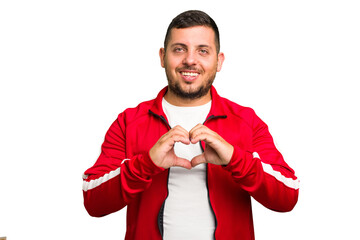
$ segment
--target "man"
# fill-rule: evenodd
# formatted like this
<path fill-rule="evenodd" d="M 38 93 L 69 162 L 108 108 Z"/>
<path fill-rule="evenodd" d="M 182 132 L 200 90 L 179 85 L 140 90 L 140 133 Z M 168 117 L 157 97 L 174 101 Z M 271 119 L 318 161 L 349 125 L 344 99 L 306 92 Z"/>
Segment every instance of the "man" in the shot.
<path fill-rule="evenodd" d="M 293 171 L 284 161 L 274 144 L 266 124 L 257 117 L 252 109 L 240 106 L 218 95 L 212 84 L 224 61 L 224 54 L 220 52 L 219 32 L 215 23 L 206 13 L 199 11 L 187 11 L 174 18 L 169 26 L 165 39 L 164 48 L 160 49 L 161 66 L 165 68 L 168 84 L 158 95 L 156 99 L 139 104 L 136 108 L 128 109 L 121 113 L 107 132 L 100 156 L 94 166 L 85 172 L 83 188 L 85 206 L 90 215 L 100 217 L 119 210 L 127 205 L 127 229 L 125 239 L 171 239 L 218 239 L 254 239 L 254 235 L 250 197 L 254 198 L 266 207 L 276 211 L 290 211 L 295 206 L 298 196 L 298 181 Z"/>

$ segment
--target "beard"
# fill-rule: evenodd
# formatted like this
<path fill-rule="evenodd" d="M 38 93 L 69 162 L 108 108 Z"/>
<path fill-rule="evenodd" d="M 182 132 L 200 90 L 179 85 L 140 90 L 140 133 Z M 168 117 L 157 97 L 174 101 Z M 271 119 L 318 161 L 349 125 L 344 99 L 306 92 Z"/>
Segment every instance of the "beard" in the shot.
<path fill-rule="evenodd" d="M 202 85 L 196 88 L 190 88 L 186 90 L 181 87 L 179 82 L 173 80 L 166 70 L 166 74 L 168 82 L 168 86 L 171 91 L 180 98 L 188 100 L 192 100 L 200 98 L 206 95 L 210 90 L 215 78 L 216 74 L 216 72 L 210 75 L 209 78 L 204 81 Z M 192 83 L 188 83 L 189 85 Z"/>

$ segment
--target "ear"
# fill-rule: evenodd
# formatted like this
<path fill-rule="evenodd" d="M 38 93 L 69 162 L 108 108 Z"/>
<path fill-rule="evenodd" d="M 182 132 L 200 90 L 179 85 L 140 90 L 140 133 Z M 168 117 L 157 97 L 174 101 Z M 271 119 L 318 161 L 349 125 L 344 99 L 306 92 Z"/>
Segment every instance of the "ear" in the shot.
<path fill-rule="evenodd" d="M 217 72 L 221 72 L 220 71 L 222 67 L 222 65 L 225 59 L 224 53 L 220 52 L 218 55 L 218 59 L 217 62 L 218 60 L 217 68 Z"/>
<path fill-rule="evenodd" d="M 165 65 L 164 63 L 165 61 L 164 62 L 165 54 L 165 49 L 164 48 L 160 48 L 159 53 L 161 64 L 161 65 L 164 69 Z"/>

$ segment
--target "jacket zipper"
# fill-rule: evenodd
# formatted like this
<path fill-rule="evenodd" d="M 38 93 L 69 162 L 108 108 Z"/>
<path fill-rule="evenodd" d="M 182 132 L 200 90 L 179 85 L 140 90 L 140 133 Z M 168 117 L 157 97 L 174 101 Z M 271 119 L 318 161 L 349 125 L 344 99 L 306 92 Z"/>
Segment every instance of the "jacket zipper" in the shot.
<path fill-rule="evenodd" d="M 208 163 L 206 166 L 206 184 L 208 196 L 208 199 L 211 210 L 215 219 L 215 225 L 214 236 L 214 240 L 216 240 L 215 234 L 217 227 L 217 220 L 213 207 L 211 203 L 209 190 L 208 181 Z M 220 116 L 211 115 L 204 121 L 203 125 L 205 125 L 206 122 L 212 119 L 221 118 L 227 118 L 227 116 L 225 115 L 218 115 Z M 201 141 L 199 142 L 202 152 L 204 152 L 204 148 L 202 146 Z"/>
<path fill-rule="evenodd" d="M 169 193 L 168 184 L 170 173 L 170 169 L 168 170 L 167 185 L 167 195 L 160 209 L 158 216 L 158 225 L 159 229 L 162 239 L 163 239 L 164 230 L 163 225 L 163 220 L 164 208 L 166 200 L 168 197 Z M 149 109 L 149 113 L 154 116 L 158 118 L 167 126 L 170 131 L 171 127 L 167 120 L 166 120 L 164 116 L 160 115 L 159 115 L 155 113 L 150 110 Z"/>
<path fill-rule="evenodd" d="M 160 118 L 166 125 L 169 129 L 170 131 L 171 127 L 168 122 L 165 118 L 164 116 L 160 115 L 159 115 L 155 113 L 150 110 L 149 109 L 149 113 L 154 116 Z"/>

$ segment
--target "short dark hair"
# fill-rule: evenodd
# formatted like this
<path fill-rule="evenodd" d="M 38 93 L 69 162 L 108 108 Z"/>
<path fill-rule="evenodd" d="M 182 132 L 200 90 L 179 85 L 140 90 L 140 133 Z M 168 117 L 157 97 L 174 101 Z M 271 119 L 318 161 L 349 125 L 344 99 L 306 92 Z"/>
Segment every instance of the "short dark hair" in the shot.
<path fill-rule="evenodd" d="M 206 26 L 212 28 L 215 34 L 215 41 L 217 53 L 219 53 L 220 49 L 220 40 L 219 31 L 217 26 L 215 22 L 209 15 L 202 11 L 196 10 L 190 10 L 180 14 L 174 18 L 168 27 L 165 38 L 164 43 L 164 45 L 165 51 L 170 38 L 172 28 L 176 28 L 179 29 L 192 27 L 197 26 Z"/>

